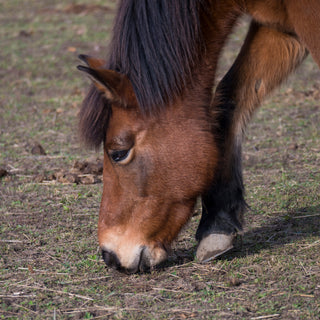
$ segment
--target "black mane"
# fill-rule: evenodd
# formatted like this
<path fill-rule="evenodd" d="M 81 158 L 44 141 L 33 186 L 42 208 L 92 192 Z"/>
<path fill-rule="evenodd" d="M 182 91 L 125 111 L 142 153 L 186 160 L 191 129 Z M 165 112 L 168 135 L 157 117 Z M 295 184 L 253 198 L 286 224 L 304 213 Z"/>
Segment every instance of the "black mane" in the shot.
<path fill-rule="evenodd" d="M 180 94 L 187 80 L 191 79 L 191 71 L 198 58 L 198 46 L 201 42 L 201 33 L 199 12 L 200 0 L 121 0 L 114 26 L 107 68 L 114 70 L 127 75 L 131 81 L 140 106 L 143 112 L 148 113 L 162 107 L 173 100 L 176 96 Z"/>
<path fill-rule="evenodd" d="M 155 113 L 163 108 L 181 94 L 186 83 L 191 80 L 193 67 L 199 59 L 199 48 L 202 44 L 200 17 L 200 8 L 205 0 L 121 0 L 115 20 L 109 54 L 106 67 L 121 73 L 126 74 L 132 83 L 141 111 L 145 114 L 151 114 Z M 107 101 L 103 101 L 97 90 L 92 87 L 83 104 L 80 114 L 80 127 L 83 138 L 88 144 L 98 147 L 103 140 L 106 127 L 107 112 L 109 108 Z"/>

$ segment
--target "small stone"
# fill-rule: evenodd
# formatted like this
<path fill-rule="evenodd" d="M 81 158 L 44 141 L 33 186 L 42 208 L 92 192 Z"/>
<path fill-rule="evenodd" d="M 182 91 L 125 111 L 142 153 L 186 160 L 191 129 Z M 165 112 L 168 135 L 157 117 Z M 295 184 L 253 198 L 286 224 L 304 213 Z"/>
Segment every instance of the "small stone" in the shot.
<path fill-rule="evenodd" d="M 72 171 L 75 172 L 79 171 L 84 174 L 91 174 L 98 175 L 102 175 L 103 169 L 103 163 L 101 160 L 97 159 L 96 161 L 80 161 L 76 160 L 73 165 Z"/>
<path fill-rule="evenodd" d="M 65 181 L 63 182 L 68 183 L 79 183 L 80 179 L 79 179 L 78 175 L 70 173 L 67 173 L 65 176 Z"/>
<path fill-rule="evenodd" d="M 3 168 L 0 167 L 0 178 L 7 176 L 9 174 L 7 170 Z"/>
<path fill-rule="evenodd" d="M 31 37 L 33 33 L 34 32 L 25 30 L 20 30 L 19 35 L 21 37 L 26 37 L 24 38 Z"/>
<path fill-rule="evenodd" d="M 101 175 L 103 171 L 103 164 L 102 162 L 99 162 L 95 163 L 89 163 L 87 167 L 88 173 L 94 174 L 97 175 Z"/>
<path fill-rule="evenodd" d="M 47 176 L 47 180 L 52 181 L 52 180 L 56 180 L 56 174 L 55 173 L 51 173 Z"/>
<path fill-rule="evenodd" d="M 83 169 L 84 167 L 85 169 L 86 163 L 86 162 L 76 160 L 73 165 L 74 170 L 75 169 L 79 169 L 77 170 L 82 171 Z"/>
<path fill-rule="evenodd" d="M 77 174 L 66 172 L 65 172 L 60 171 L 55 173 L 56 180 L 61 183 L 79 183 L 80 181 L 79 176 Z"/>
<path fill-rule="evenodd" d="M 89 174 L 84 176 L 83 175 L 80 179 L 80 182 L 83 184 L 94 184 L 102 182 L 100 181 L 102 180 L 93 175 Z"/>
<path fill-rule="evenodd" d="M 38 183 L 40 183 L 44 181 L 46 177 L 45 176 L 44 174 L 39 174 L 38 176 L 37 174 L 34 178 L 34 181 Z"/>
<path fill-rule="evenodd" d="M 288 149 L 291 150 L 297 150 L 299 148 L 298 144 L 294 143 L 290 145 L 289 145 Z"/>
<path fill-rule="evenodd" d="M 34 155 L 46 155 L 46 153 L 43 147 L 38 143 L 36 144 L 32 147 L 31 152 Z"/>
<path fill-rule="evenodd" d="M 239 286 L 243 283 L 238 279 L 239 278 L 233 277 L 231 278 L 230 278 L 229 282 L 229 286 L 234 287 Z"/>

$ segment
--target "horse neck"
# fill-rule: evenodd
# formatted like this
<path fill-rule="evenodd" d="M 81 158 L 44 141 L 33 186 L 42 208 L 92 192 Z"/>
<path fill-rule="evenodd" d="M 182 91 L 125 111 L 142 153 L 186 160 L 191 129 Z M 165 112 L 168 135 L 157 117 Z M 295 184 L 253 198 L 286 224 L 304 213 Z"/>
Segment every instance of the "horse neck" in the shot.
<path fill-rule="evenodd" d="M 211 104 L 213 96 L 213 90 L 218 60 L 224 45 L 240 13 L 240 11 L 229 4 L 227 0 L 224 5 L 219 5 L 217 1 L 213 1 L 210 7 L 205 13 L 202 13 L 202 28 L 204 37 L 204 46 L 198 50 L 200 50 L 199 54 L 201 57 L 199 65 L 194 68 L 193 77 L 187 87 L 186 98 L 193 100 L 194 97 L 198 97 L 197 100 L 201 97 L 204 103 L 209 107 Z"/>

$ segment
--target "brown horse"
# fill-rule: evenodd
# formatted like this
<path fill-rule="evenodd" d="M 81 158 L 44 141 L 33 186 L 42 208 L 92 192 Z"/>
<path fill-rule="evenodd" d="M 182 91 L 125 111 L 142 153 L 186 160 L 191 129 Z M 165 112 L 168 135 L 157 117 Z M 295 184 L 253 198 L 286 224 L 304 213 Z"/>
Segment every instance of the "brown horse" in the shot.
<path fill-rule="evenodd" d="M 197 258 L 203 263 L 231 249 L 234 236 L 242 231 L 243 215 L 246 208 L 241 165 L 241 145 L 247 122 L 264 97 L 282 82 L 304 59 L 309 51 L 320 66 L 320 1 L 314 0 L 173 0 L 121 0 L 116 18 L 109 56 L 106 61 L 80 56 L 87 65 L 77 67 L 89 75 L 93 83 L 80 111 L 80 129 L 87 144 L 97 148 L 102 142 L 104 150 L 104 185 L 99 217 L 98 236 L 103 257 L 107 265 L 128 272 L 144 271 L 166 259 L 170 245 L 191 216 L 197 197 L 202 196 L 202 216 L 196 235 L 198 241 Z M 218 58 L 226 40 L 237 20 L 243 14 L 251 14 L 252 22 L 240 53 L 230 70 L 218 85 L 215 96 L 212 92 Z"/>

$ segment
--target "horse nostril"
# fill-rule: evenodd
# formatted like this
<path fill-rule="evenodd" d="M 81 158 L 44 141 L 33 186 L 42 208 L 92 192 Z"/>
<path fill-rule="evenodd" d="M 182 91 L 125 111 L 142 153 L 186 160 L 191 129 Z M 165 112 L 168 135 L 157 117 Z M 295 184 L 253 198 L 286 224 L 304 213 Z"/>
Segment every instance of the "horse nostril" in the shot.
<path fill-rule="evenodd" d="M 103 259 L 107 265 L 108 266 L 118 270 L 121 268 L 120 262 L 117 256 L 112 252 L 106 250 L 102 250 L 102 255 Z"/>
<path fill-rule="evenodd" d="M 146 272 L 150 270 L 150 265 L 149 258 L 146 253 L 146 247 L 143 247 L 140 256 L 139 266 L 139 271 L 142 272 Z"/>
<path fill-rule="evenodd" d="M 132 263 L 130 267 L 125 267 L 121 266 L 120 260 L 114 252 L 107 250 L 102 250 L 102 256 L 107 266 L 117 270 L 118 271 L 123 272 L 129 274 L 131 274 L 139 272 L 146 272 L 150 270 L 150 264 L 149 257 L 146 250 L 146 247 L 141 247 L 139 253 L 136 257 L 135 261 Z"/>

